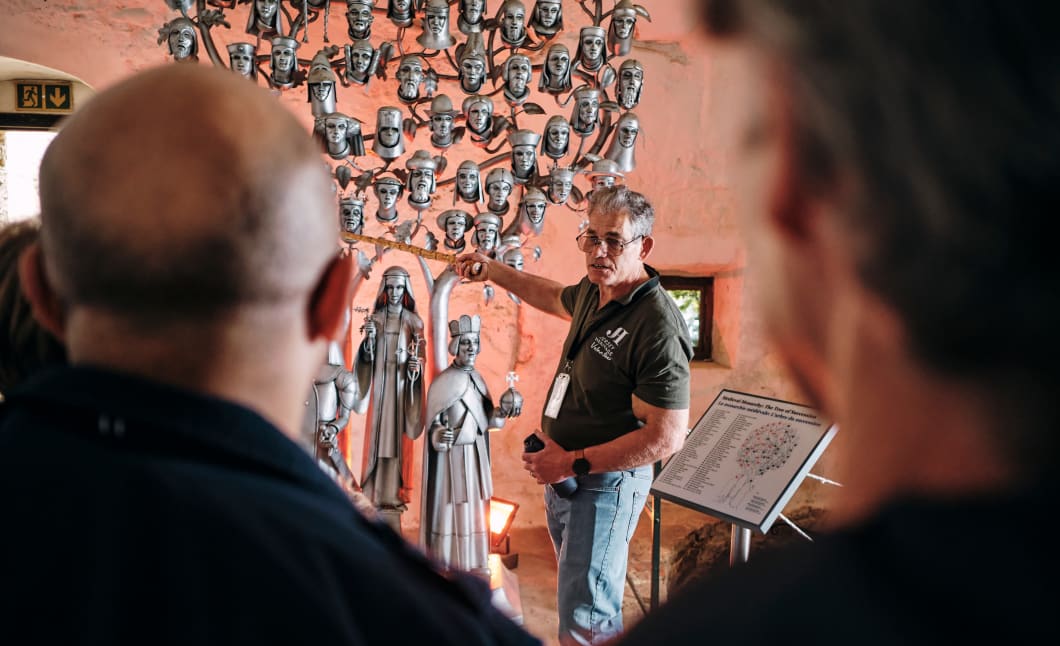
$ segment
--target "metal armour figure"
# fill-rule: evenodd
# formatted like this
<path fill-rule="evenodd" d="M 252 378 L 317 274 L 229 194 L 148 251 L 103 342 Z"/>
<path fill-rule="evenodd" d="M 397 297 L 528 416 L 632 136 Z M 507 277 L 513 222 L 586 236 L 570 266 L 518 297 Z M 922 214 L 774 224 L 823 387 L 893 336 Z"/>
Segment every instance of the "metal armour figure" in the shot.
<path fill-rule="evenodd" d="M 400 60 L 399 66 L 395 76 L 398 82 L 397 94 L 399 99 L 407 104 L 416 101 L 420 95 L 420 88 L 425 79 L 423 60 L 419 55 L 404 55 Z"/>
<path fill-rule="evenodd" d="M 521 129 L 509 134 L 508 139 L 511 149 L 511 166 L 513 175 L 516 182 L 525 183 L 535 177 L 537 173 L 537 165 L 536 148 L 541 139 L 541 135 L 529 129 Z"/>
<path fill-rule="evenodd" d="M 447 0 L 428 0 L 424 10 L 423 27 L 423 33 L 417 38 L 417 42 L 427 50 L 442 50 L 452 46 L 455 42 L 449 29 L 450 9 Z"/>
<path fill-rule="evenodd" d="M 469 203 L 480 203 L 484 202 L 480 171 L 478 164 L 472 160 L 465 160 L 459 165 L 456 175 L 456 184 L 453 202 L 455 204 L 458 198 L 463 201 Z"/>
<path fill-rule="evenodd" d="M 502 222 L 500 217 L 492 213 L 480 213 L 474 217 L 473 224 L 475 229 L 474 236 L 474 240 L 476 247 L 476 251 L 488 256 L 493 257 L 499 242 L 499 235 Z"/>
<path fill-rule="evenodd" d="M 575 57 L 577 65 L 586 71 L 594 73 L 600 70 L 606 62 L 606 52 L 605 45 L 606 31 L 600 26 L 585 26 L 580 31 L 579 42 Z"/>
<path fill-rule="evenodd" d="M 570 123 L 562 115 L 553 115 L 546 123 L 542 139 L 541 152 L 553 160 L 557 160 L 566 156 L 569 150 L 570 134 Z"/>
<path fill-rule="evenodd" d="M 545 63 L 542 68 L 539 86 L 539 90 L 554 94 L 559 94 L 570 90 L 572 86 L 571 79 L 571 55 L 568 47 L 560 43 L 555 43 L 548 48 Z"/>
<path fill-rule="evenodd" d="M 348 35 L 352 40 L 365 39 L 369 39 L 371 35 L 371 29 L 374 18 L 372 12 L 374 5 L 374 0 L 347 0 L 347 10 L 346 15 L 348 26 Z"/>
<path fill-rule="evenodd" d="M 250 80 L 256 80 L 257 76 L 256 55 L 256 50 L 254 44 L 243 42 L 238 42 L 227 45 L 227 50 L 229 54 L 230 70 Z"/>
<path fill-rule="evenodd" d="M 246 33 L 262 37 L 267 37 L 284 33 L 281 27 L 281 15 L 279 9 L 279 0 L 252 0 L 249 12 Z"/>
<path fill-rule="evenodd" d="M 626 56 L 630 50 L 636 25 L 637 13 L 634 3 L 630 0 L 619 0 L 613 10 L 607 36 L 609 49 L 613 55 Z"/>
<path fill-rule="evenodd" d="M 413 21 L 413 15 L 412 0 L 389 0 L 387 8 L 387 17 L 395 25 L 399 27 L 407 27 L 411 25 Z"/>
<path fill-rule="evenodd" d="M 377 119 L 375 135 L 373 141 L 372 150 L 381 158 L 388 161 L 396 159 L 404 153 L 404 137 L 402 127 L 402 113 L 400 109 L 392 106 L 382 106 L 377 111 Z"/>
<path fill-rule="evenodd" d="M 341 197 L 340 204 L 340 225 L 342 231 L 360 235 L 363 230 L 363 215 L 365 203 L 363 199 L 352 196 Z"/>
<path fill-rule="evenodd" d="M 512 389 L 503 396 L 499 407 L 495 408 L 485 383 L 474 367 L 480 346 L 480 317 L 463 315 L 449 323 L 451 339 L 448 349 L 453 358 L 452 363 L 435 378 L 428 393 L 426 418 L 430 421 L 430 430 L 425 447 L 425 466 L 424 501 L 421 521 L 426 552 L 451 569 L 468 571 L 489 579 L 489 502 L 493 489 L 487 434 L 490 428 L 502 428 L 507 418 L 518 416 L 520 395 Z"/>
<path fill-rule="evenodd" d="M 159 30 L 158 45 L 166 41 L 169 52 L 177 62 L 193 62 L 198 60 L 198 40 L 195 25 L 190 19 L 180 16 L 164 24 Z"/>
<path fill-rule="evenodd" d="M 451 209 L 441 213 L 436 220 L 440 230 L 444 231 L 444 245 L 446 249 L 455 253 L 461 253 L 466 249 L 465 234 L 473 225 L 472 217 L 465 211 L 458 209 Z"/>
<path fill-rule="evenodd" d="M 573 96 L 576 103 L 570 121 L 572 130 L 583 137 L 592 135 L 596 128 L 599 120 L 600 99 L 601 93 L 599 89 L 588 87 L 582 87 L 574 91 Z"/>
<path fill-rule="evenodd" d="M 532 75 L 532 66 L 529 58 L 521 54 L 512 54 L 506 61 L 503 68 L 504 88 L 503 93 L 506 100 L 511 107 L 522 105 L 530 94 L 530 86 Z"/>
<path fill-rule="evenodd" d="M 452 102 L 448 96 L 441 94 L 433 99 L 428 110 L 429 122 L 429 127 L 431 131 L 431 144 L 439 148 L 447 148 L 457 141 L 454 135 L 454 119 L 461 111 L 454 110 Z"/>
<path fill-rule="evenodd" d="M 526 24 L 526 12 L 525 5 L 519 0 L 505 0 L 498 10 L 497 20 L 502 41 L 509 46 L 517 47 L 523 45 L 527 37 Z"/>
<path fill-rule="evenodd" d="M 634 108 L 639 103 L 644 81 L 644 68 L 642 63 L 634 59 L 626 59 L 619 67 L 616 91 L 616 99 L 620 106 L 627 110 Z"/>
<path fill-rule="evenodd" d="M 400 180 L 394 177 L 385 176 L 377 179 L 373 184 L 373 189 L 378 201 L 376 216 L 377 221 L 384 223 L 393 223 L 397 218 L 396 203 L 404 191 L 404 186 Z"/>
<path fill-rule="evenodd" d="M 345 67 L 345 76 L 348 82 L 360 85 L 366 85 L 370 81 L 371 75 L 375 73 L 378 60 L 378 52 L 373 47 L 369 40 L 359 39 L 344 47 Z"/>
<path fill-rule="evenodd" d="M 591 170 L 588 174 L 588 178 L 592 186 L 592 190 L 604 188 L 609 188 L 621 183 L 624 178 L 624 174 L 620 170 L 618 163 L 610 159 L 604 158 L 593 162 Z"/>
<path fill-rule="evenodd" d="M 430 208 L 433 194 L 436 188 L 436 181 L 435 172 L 437 168 L 437 163 L 427 151 L 417 150 L 406 162 L 405 166 L 409 171 L 407 186 L 409 193 L 407 200 L 410 206 L 419 211 Z"/>
<path fill-rule="evenodd" d="M 315 378 L 306 406 L 302 436 L 313 445 L 312 450 L 322 468 L 332 476 L 343 481 L 352 481 L 353 477 L 336 443 L 336 436 L 348 424 L 351 412 L 363 413 L 367 403 L 365 399 L 360 397 L 355 376 L 345 367 L 342 350 L 338 343 L 333 341 L 329 344 L 327 361 L 322 365 Z"/>
<path fill-rule="evenodd" d="M 618 119 L 612 139 L 604 157 L 616 161 L 621 171 L 626 173 L 634 171 L 636 165 L 635 156 L 635 145 L 640 129 L 639 119 L 633 112 L 627 112 Z"/>
<path fill-rule="evenodd" d="M 562 0 L 537 0 L 532 12 L 530 24 L 538 36 L 545 38 L 553 36 L 563 29 Z"/>
<path fill-rule="evenodd" d="M 494 104 L 490 97 L 482 95 L 473 95 L 468 97 L 463 101 L 462 110 L 465 116 L 466 128 L 473 143 L 486 144 L 492 137 Z"/>
<path fill-rule="evenodd" d="M 486 0 L 459 0 L 458 7 L 458 27 L 461 32 L 469 35 L 475 32 L 481 32 L 484 26 L 486 11 L 487 13 Z"/>
<path fill-rule="evenodd" d="M 513 189 L 515 181 L 511 171 L 505 168 L 494 168 L 487 173 L 484 184 L 487 196 L 487 208 L 493 215 L 502 216 L 508 212 L 509 208 L 508 199 Z"/>
<path fill-rule="evenodd" d="M 525 263 L 525 258 L 522 252 L 520 241 L 517 235 L 502 242 L 503 251 L 499 252 L 499 259 L 505 264 L 517 271 L 523 271 Z M 514 295 L 509 292 L 509 296 L 517 303 L 522 302 Z"/>
<path fill-rule="evenodd" d="M 542 232 L 547 204 L 547 197 L 540 189 L 531 186 L 526 189 L 520 201 L 516 217 L 508 227 L 502 232 L 502 239 L 507 239 L 512 236 L 539 236 Z"/>
<path fill-rule="evenodd" d="M 319 117 L 336 112 L 336 90 L 337 80 L 325 53 L 321 50 L 312 60 L 307 80 L 307 101 L 311 103 L 311 112 L 314 117 Z"/>
<path fill-rule="evenodd" d="M 400 515 L 408 506 L 412 458 L 406 449 L 423 431 L 423 393 L 422 362 L 418 353 L 423 334 L 423 323 L 416 311 L 408 272 L 401 267 L 393 266 L 385 270 L 372 314 L 366 319 L 363 329 L 365 335 L 356 354 L 354 370 L 360 393 L 369 393 L 370 404 L 365 435 L 366 445 L 362 487 L 365 494 L 380 512 L 380 516 L 394 528 L 400 532 Z"/>
<path fill-rule="evenodd" d="M 280 36 L 274 36 L 271 41 L 271 67 L 270 80 L 273 86 L 285 88 L 293 86 L 295 81 L 296 61 L 296 52 L 299 46 L 299 42 L 291 38 Z"/>
<path fill-rule="evenodd" d="M 336 160 L 343 160 L 350 156 L 361 156 L 365 154 L 363 138 L 359 121 L 342 113 L 335 112 L 316 119 L 314 129 L 318 138 L 323 144 L 329 156 Z"/>
<path fill-rule="evenodd" d="M 474 94 L 480 91 L 486 78 L 486 70 L 487 66 L 485 46 L 481 32 L 475 32 L 469 33 L 467 41 L 460 51 L 458 63 L 458 78 L 461 88 L 465 93 Z"/>
<path fill-rule="evenodd" d="M 555 167 L 550 171 L 547 195 L 550 202 L 557 205 L 566 203 L 570 195 L 573 188 L 573 180 L 575 173 L 573 169 L 566 167 Z"/>

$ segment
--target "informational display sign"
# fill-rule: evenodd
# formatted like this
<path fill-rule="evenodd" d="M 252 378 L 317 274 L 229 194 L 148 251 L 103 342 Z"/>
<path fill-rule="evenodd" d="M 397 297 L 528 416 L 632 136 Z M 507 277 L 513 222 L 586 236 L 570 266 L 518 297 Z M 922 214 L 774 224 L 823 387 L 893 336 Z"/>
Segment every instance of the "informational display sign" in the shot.
<path fill-rule="evenodd" d="M 19 80 L 15 82 L 16 88 L 16 101 L 15 110 L 21 112 L 55 112 L 64 113 L 71 112 L 73 108 L 73 100 L 72 87 L 70 81 L 38 80 Z"/>
<path fill-rule="evenodd" d="M 652 492 L 663 498 L 749 529 L 767 532 L 838 430 L 810 407 L 780 400 L 724 389 L 719 394 L 689 433 L 682 449 L 667 462 L 653 483 Z"/>

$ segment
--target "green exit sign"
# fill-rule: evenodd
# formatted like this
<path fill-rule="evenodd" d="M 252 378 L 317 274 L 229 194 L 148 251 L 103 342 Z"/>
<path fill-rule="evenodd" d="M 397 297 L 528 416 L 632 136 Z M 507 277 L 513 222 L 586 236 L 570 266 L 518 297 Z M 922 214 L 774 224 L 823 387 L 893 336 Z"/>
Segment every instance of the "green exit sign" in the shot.
<path fill-rule="evenodd" d="M 24 81 L 16 81 L 16 111 L 33 112 L 71 112 L 73 108 L 72 88 L 70 82 L 58 81 L 47 81 L 28 80 Z"/>

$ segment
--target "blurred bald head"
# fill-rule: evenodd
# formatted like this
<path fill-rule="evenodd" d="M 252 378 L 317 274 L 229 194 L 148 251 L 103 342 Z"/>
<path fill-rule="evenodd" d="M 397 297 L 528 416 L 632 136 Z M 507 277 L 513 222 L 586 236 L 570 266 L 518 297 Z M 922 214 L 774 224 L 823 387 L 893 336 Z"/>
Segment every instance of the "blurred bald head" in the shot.
<path fill-rule="evenodd" d="M 299 124 L 269 93 L 232 74 L 204 66 L 170 65 L 137 75 L 103 92 L 69 119 L 48 150 L 41 165 L 42 242 L 48 279 L 67 308 L 91 307 L 130 319 L 203 320 L 244 306 L 306 301 L 337 247 L 328 178 L 311 140 Z"/>

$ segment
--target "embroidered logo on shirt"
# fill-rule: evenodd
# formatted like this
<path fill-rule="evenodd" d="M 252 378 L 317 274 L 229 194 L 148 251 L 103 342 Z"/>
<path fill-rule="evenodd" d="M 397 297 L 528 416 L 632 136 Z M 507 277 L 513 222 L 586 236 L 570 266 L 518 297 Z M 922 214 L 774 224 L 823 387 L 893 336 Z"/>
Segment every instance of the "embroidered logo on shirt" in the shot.
<path fill-rule="evenodd" d="M 613 341 L 616 348 L 624 339 L 629 334 L 628 331 L 621 327 L 617 327 L 616 329 L 612 330 L 608 330 L 606 333 L 607 337 Z"/>
<path fill-rule="evenodd" d="M 605 336 L 597 336 L 593 341 L 590 347 L 604 359 L 611 361 L 615 350 L 630 332 L 621 327 L 615 329 L 606 331 Z"/>

